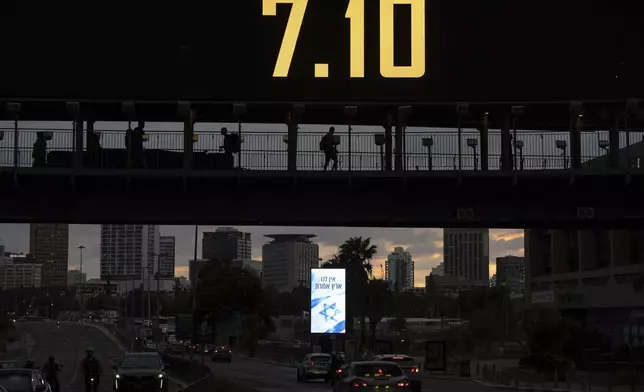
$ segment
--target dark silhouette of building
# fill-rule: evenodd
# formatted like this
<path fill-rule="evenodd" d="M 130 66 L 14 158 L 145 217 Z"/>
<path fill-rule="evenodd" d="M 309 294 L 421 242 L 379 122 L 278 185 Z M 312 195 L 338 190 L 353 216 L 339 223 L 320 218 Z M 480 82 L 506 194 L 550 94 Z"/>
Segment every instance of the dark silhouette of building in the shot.
<path fill-rule="evenodd" d="M 230 227 L 222 227 L 213 232 L 205 232 L 202 241 L 202 258 L 209 260 L 215 259 L 220 260 L 251 259 L 251 234 L 242 232 Z"/>
<path fill-rule="evenodd" d="M 30 254 L 33 255 L 35 261 L 42 264 L 42 286 L 67 286 L 68 257 L 69 233 L 69 224 L 63 224 L 37 223 L 30 225 Z"/>

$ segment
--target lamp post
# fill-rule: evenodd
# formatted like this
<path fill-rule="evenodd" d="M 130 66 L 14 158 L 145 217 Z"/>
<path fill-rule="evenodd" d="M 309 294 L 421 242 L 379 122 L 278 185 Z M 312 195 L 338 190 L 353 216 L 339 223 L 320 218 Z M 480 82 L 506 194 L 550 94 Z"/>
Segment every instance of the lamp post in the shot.
<path fill-rule="evenodd" d="M 83 250 L 87 248 L 83 245 L 81 245 L 77 248 L 80 250 L 80 280 L 79 284 L 80 288 L 80 311 L 81 319 L 85 320 L 84 319 L 84 306 L 83 301 L 84 303 L 83 281 L 82 277 L 83 275 Z"/>

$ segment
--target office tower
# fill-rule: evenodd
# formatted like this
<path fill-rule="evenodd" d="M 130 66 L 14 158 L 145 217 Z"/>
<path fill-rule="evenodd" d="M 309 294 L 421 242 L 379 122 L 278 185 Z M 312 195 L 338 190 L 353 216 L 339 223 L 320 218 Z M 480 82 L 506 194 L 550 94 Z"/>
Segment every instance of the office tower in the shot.
<path fill-rule="evenodd" d="M 526 306 L 535 309 L 546 309 L 556 310 L 564 316 L 577 317 L 586 324 L 600 331 L 609 338 L 614 347 L 625 344 L 636 346 L 644 343 L 644 331 L 641 327 L 642 319 L 638 315 L 642 307 L 642 294 L 635 283 L 642 274 L 644 263 L 644 230 L 608 230 L 530 229 L 525 231 L 526 280 L 524 295 Z"/>
<path fill-rule="evenodd" d="M 279 291 L 289 291 L 299 286 L 310 287 L 310 269 L 319 267 L 319 246 L 310 240 L 316 236 L 312 234 L 277 234 L 264 236 L 273 240 L 262 246 L 262 280 L 265 286 L 272 286 Z"/>
<path fill-rule="evenodd" d="M 101 225 L 101 250 L 100 262 L 101 280 L 132 280 L 140 282 L 142 277 L 147 280 L 147 275 L 154 275 L 156 268 L 156 258 L 159 253 L 159 233 L 158 226 L 152 225 Z"/>
<path fill-rule="evenodd" d="M 406 291 L 414 289 L 414 262 L 410 253 L 406 251 L 401 247 L 396 247 L 393 252 L 388 255 L 388 258 L 385 264 L 385 280 L 389 282 L 389 286 L 390 290 L 401 291 Z"/>
<path fill-rule="evenodd" d="M 0 265 L 0 286 L 4 289 L 11 289 L 23 287 L 42 287 L 42 263 L 37 262 L 32 255 L 18 254 L 12 254 L 8 253 Z"/>
<path fill-rule="evenodd" d="M 456 229 L 444 229 L 444 255 L 445 275 L 461 278 L 470 284 L 474 285 L 489 286 L 489 229 L 466 229 L 458 228 Z"/>
<path fill-rule="evenodd" d="M 87 281 L 87 274 L 85 273 L 81 273 L 80 270 L 71 270 L 69 271 L 68 272 L 67 285 L 69 286 L 73 286 L 78 285 Z"/>
<path fill-rule="evenodd" d="M 160 241 L 159 250 L 160 248 L 159 257 L 159 266 L 160 270 L 161 278 L 174 278 L 175 262 L 175 236 L 161 236 Z"/>
<path fill-rule="evenodd" d="M 514 256 L 505 256 L 496 258 L 496 283 L 501 285 L 504 284 L 517 284 L 522 285 L 525 283 L 526 275 L 526 265 L 524 257 Z"/>
<path fill-rule="evenodd" d="M 42 265 L 42 286 L 67 286 L 68 257 L 69 235 L 69 224 L 36 223 L 30 225 L 30 254 L 33 255 L 35 262 Z"/>
<path fill-rule="evenodd" d="M 202 242 L 202 258 L 208 260 L 231 261 L 237 259 L 251 259 L 251 234 L 247 233 L 241 232 L 236 229 L 228 227 L 220 227 L 214 232 L 204 232 Z"/>
<path fill-rule="evenodd" d="M 189 280 L 190 286 L 194 288 L 197 282 L 199 275 L 200 271 L 206 266 L 209 260 L 205 259 L 198 259 L 196 260 L 189 260 Z"/>

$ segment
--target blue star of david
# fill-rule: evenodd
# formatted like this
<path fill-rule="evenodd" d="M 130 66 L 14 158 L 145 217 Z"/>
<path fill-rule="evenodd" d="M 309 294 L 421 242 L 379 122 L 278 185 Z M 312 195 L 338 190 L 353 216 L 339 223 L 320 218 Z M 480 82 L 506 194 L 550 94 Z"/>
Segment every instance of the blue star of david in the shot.
<path fill-rule="evenodd" d="M 323 304 L 324 308 L 319 314 L 325 317 L 325 322 L 326 322 L 330 321 L 328 320 L 337 321 L 334 317 L 341 313 L 336 307 L 336 303 L 330 304 L 332 305 Z"/>

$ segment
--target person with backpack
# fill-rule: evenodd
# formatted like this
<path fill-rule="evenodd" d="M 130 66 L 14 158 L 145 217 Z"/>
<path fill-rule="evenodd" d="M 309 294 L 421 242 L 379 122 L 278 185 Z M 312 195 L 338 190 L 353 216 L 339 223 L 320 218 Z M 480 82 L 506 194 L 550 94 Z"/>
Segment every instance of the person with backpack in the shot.
<path fill-rule="evenodd" d="M 86 356 L 83 360 L 81 368 L 81 372 L 84 378 L 85 384 L 85 392 L 95 392 L 98 388 L 100 380 L 100 376 L 102 373 L 102 369 L 100 364 L 97 358 L 95 357 L 93 348 L 88 348 L 86 351 Z"/>
<path fill-rule="evenodd" d="M 42 371 L 44 375 L 46 380 L 50 385 L 52 389 L 52 392 L 60 392 L 60 383 L 58 377 L 58 373 L 62 370 L 62 366 L 57 363 L 54 356 L 49 356 L 47 363 L 43 366 Z"/>
<path fill-rule="evenodd" d="M 229 133 L 226 127 L 221 128 L 221 133 L 224 138 L 224 142 L 220 149 L 224 151 L 225 157 L 226 166 L 231 168 L 234 167 L 234 154 L 239 153 L 241 149 L 241 145 L 239 135 L 235 133 Z"/>
<path fill-rule="evenodd" d="M 324 154 L 325 156 L 324 171 L 327 171 L 329 163 L 333 161 L 332 171 L 337 171 L 338 167 L 338 157 L 337 144 L 334 136 L 335 128 L 330 126 L 329 132 L 323 136 L 320 142 L 320 149 Z"/>

